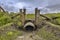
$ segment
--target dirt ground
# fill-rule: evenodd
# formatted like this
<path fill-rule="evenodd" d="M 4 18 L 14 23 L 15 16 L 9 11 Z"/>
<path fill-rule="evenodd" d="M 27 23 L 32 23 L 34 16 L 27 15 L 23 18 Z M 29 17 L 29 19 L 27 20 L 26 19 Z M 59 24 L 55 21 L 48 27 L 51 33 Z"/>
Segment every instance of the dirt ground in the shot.
<path fill-rule="evenodd" d="M 34 32 L 23 32 L 23 35 L 21 36 L 19 36 L 15 39 L 18 40 L 44 40 L 44 39 L 40 37 L 37 35 L 36 36 L 36 31 L 32 31 Z"/>

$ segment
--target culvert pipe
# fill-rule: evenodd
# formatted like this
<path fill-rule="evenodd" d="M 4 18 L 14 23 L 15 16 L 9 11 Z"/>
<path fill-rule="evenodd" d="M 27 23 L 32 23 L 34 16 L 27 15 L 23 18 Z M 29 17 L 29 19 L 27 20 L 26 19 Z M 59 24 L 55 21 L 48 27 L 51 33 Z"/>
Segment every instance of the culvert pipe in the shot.
<path fill-rule="evenodd" d="M 36 28 L 34 24 L 32 22 L 28 22 L 24 25 L 24 29 L 28 31 L 32 31 Z"/>

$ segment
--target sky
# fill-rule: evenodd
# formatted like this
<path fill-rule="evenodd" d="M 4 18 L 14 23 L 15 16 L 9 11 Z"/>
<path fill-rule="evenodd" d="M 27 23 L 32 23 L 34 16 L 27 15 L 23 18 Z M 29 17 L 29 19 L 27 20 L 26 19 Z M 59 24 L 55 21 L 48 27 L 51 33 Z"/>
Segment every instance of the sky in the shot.
<path fill-rule="evenodd" d="M 35 9 L 36 7 L 40 9 L 42 13 L 43 11 L 43 13 L 46 12 L 55 12 L 60 11 L 60 0 L 0 0 L 0 6 L 1 6 L 7 11 L 13 12 L 11 11 L 16 12 L 20 11 L 19 10 L 19 9 L 24 8 L 26 8 L 28 12 L 33 12 L 34 11 L 34 7 Z"/>

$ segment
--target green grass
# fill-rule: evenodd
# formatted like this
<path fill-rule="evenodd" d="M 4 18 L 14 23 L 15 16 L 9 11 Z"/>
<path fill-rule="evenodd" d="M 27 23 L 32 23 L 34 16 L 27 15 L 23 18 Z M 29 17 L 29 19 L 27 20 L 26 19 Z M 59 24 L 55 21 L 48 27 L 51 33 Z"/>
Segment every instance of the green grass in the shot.
<path fill-rule="evenodd" d="M 46 16 L 51 17 L 55 16 L 60 17 L 60 13 L 53 13 L 55 14 L 51 13 L 52 14 L 47 13 L 49 14 L 45 14 Z"/>
<path fill-rule="evenodd" d="M 26 19 L 34 19 L 35 18 L 34 14 L 27 14 L 26 17 Z"/>
<path fill-rule="evenodd" d="M 46 16 L 51 18 L 54 17 L 60 17 L 60 13 L 55 13 L 53 14 L 45 14 Z M 56 20 L 58 23 L 59 25 L 60 23 L 60 18 L 57 18 Z"/>
<path fill-rule="evenodd" d="M 44 39 L 47 40 L 60 40 L 60 38 L 56 37 L 53 33 L 46 31 L 46 28 L 44 27 L 45 28 L 41 28 L 40 31 L 37 32 L 37 36 L 38 35 Z"/>
<path fill-rule="evenodd" d="M 15 29 L 10 29 L 11 25 L 12 24 L 14 23 L 9 23 L 1 27 L 0 28 L 0 40 L 13 40 L 19 36 L 21 36 L 22 35 L 22 31 Z M 13 26 L 12 25 L 12 27 L 13 27 Z"/>
<path fill-rule="evenodd" d="M 0 34 L 0 40 L 13 40 L 18 36 L 20 35 L 21 37 L 22 34 L 23 33 L 17 30 L 11 30 L 13 31 L 8 31 L 3 34 Z"/>
<path fill-rule="evenodd" d="M 18 14 L 11 13 L 13 14 L 3 13 L 5 12 L 0 12 L 0 30 L 1 30 L 5 28 L 6 26 L 10 27 L 8 26 L 14 23 L 15 23 L 19 26 L 21 26 L 20 17 L 21 16 L 18 16 L 13 19 L 11 19 L 11 17 L 16 15 Z M 22 32 L 19 30 L 20 31 L 16 30 L 9 30 L 1 34 L 0 32 L 0 40 L 11 40 L 15 39 L 18 35 L 22 35 Z M 55 36 L 54 35 L 54 34 L 46 31 L 45 28 L 45 27 L 41 29 L 40 30 L 40 31 L 36 33 L 39 35 L 39 36 L 47 40 L 50 40 L 48 39 L 53 40 L 58 40 L 60 39 Z M 60 17 L 60 13 L 55 14 L 57 13 L 53 14 L 43 14 L 46 16 L 50 18 L 55 17 L 55 16 Z M 26 19 L 34 19 L 35 18 L 34 14 L 27 14 L 26 17 Z M 59 24 L 60 24 L 60 18 L 59 18 L 57 19 L 56 19 Z M 4 31 L 5 30 L 3 30 L 3 31 Z"/>
<path fill-rule="evenodd" d="M 16 19 L 15 18 L 13 19 L 10 18 L 16 14 L 12 13 L 14 14 L 3 13 L 5 12 L 0 12 L 0 40 L 14 40 L 17 36 L 22 35 L 22 32 L 21 31 L 16 29 L 14 30 L 15 29 L 11 30 L 12 29 L 7 30 L 4 28 L 7 28 L 11 26 L 11 24 L 12 24 L 17 22 L 19 17 Z M 1 31 L 2 31 L 2 32 L 1 33 Z"/>

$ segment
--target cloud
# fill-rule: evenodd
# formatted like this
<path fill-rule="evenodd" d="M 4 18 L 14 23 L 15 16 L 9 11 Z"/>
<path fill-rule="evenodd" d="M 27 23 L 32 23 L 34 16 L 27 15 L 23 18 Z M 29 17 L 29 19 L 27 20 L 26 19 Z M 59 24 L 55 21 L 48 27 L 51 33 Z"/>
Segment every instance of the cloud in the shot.
<path fill-rule="evenodd" d="M 34 10 L 34 8 L 38 7 L 39 9 L 41 9 L 42 12 L 56 11 L 56 9 L 58 10 L 58 9 L 60 10 L 58 7 L 55 6 L 53 7 L 53 5 L 58 5 L 59 4 L 60 5 L 60 0 L 0 0 L 0 5 L 3 6 L 6 10 L 8 10 L 8 11 L 14 11 L 15 12 L 15 11 L 18 11 L 18 9 L 23 8 L 25 7 L 26 9 L 28 9 L 28 11 L 32 12 Z M 54 8 L 52 9 L 52 8 Z"/>
<path fill-rule="evenodd" d="M 10 11 L 13 11 L 10 9 L 15 9 L 16 7 L 18 11 L 18 8 L 24 8 L 24 7 L 28 9 L 30 9 L 30 11 L 34 9 L 36 7 L 44 8 L 43 7 L 47 5 L 43 5 L 47 3 L 42 0 L 37 0 L 37 3 L 36 0 L 0 0 L 1 3 L 0 4 L 1 5 L 5 7 L 4 8 Z M 2 4 L 3 4 L 4 5 L 2 5 Z"/>
<path fill-rule="evenodd" d="M 48 6 L 50 6 L 60 4 L 60 0 L 49 0 L 48 2 Z"/>
<path fill-rule="evenodd" d="M 25 7 L 26 8 L 30 6 L 30 4 L 23 2 L 19 2 L 15 4 L 14 3 L 14 7 L 19 8 L 24 8 Z"/>

